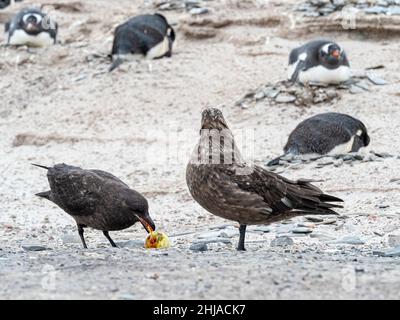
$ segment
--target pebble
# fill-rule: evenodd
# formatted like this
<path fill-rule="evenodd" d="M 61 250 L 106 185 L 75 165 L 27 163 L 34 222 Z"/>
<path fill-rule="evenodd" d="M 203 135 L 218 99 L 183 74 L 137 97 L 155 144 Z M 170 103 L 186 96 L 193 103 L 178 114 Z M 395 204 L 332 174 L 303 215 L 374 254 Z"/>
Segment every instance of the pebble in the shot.
<path fill-rule="evenodd" d="M 271 227 L 267 226 L 259 226 L 255 227 L 251 230 L 258 232 L 267 233 L 271 232 Z"/>
<path fill-rule="evenodd" d="M 290 246 L 294 244 L 294 241 L 289 237 L 284 236 L 282 237 L 278 237 L 271 241 L 270 247 L 279 247 Z"/>
<path fill-rule="evenodd" d="M 293 228 L 292 233 L 299 234 L 308 234 L 313 232 L 313 230 L 309 228 L 305 227 L 299 227 L 294 229 Z"/>
<path fill-rule="evenodd" d="M 358 94 L 364 92 L 364 90 L 358 86 L 354 85 L 351 85 L 350 88 L 350 90 L 349 90 L 351 94 Z"/>
<path fill-rule="evenodd" d="M 196 252 L 204 252 L 208 250 L 208 248 L 207 244 L 203 242 L 197 243 L 195 242 L 194 244 L 193 242 L 189 249 Z"/>
<path fill-rule="evenodd" d="M 378 85 L 385 85 L 389 83 L 385 80 L 381 78 L 371 74 L 367 74 L 367 77 L 373 84 Z"/>
<path fill-rule="evenodd" d="M 329 241 L 328 244 L 342 244 L 357 245 L 361 245 L 365 244 L 365 241 L 361 240 L 359 237 L 351 236 L 345 236 L 341 238 L 333 241 Z"/>
<path fill-rule="evenodd" d="M 261 100 L 266 97 L 265 96 L 265 95 L 263 91 L 261 91 L 257 92 L 254 96 L 254 99 L 257 101 Z"/>
<path fill-rule="evenodd" d="M 195 15 L 200 15 L 205 14 L 209 12 L 209 9 L 207 8 L 202 7 L 198 8 L 192 8 L 189 12 L 190 14 Z"/>
<path fill-rule="evenodd" d="M 388 236 L 388 243 L 390 247 L 396 247 L 400 246 L 400 235 L 393 235 L 393 234 Z"/>
<path fill-rule="evenodd" d="M 35 251 L 33 252 L 40 251 L 44 251 L 49 249 L 44 246 L 38 245 L 23 244 L 22 246 L 21 244 L 22 249 L 24 249 L 26 251 L 32 251 L 30 252 Z"/>
<path fill-rule="evenodd" d="M 318 217 L 310 216 L 306 216 L 305 219 L 311 222 L 318 223 L 320 223 L 324 221 L 324 219 Z"/>
<path fill-rule="evenodd" d="M 397 247 L 388 249 L 380 250 L 373 251 L 373 254 L 378 256 L 385 257 L 400 257 L 400 246 Z"/>
<path fill-rule="evenodd" d="M 276 233 L 280 234 L 285 233 L 291 233 L 291 231 L 297 227 L 297 225 L 292 223 L 288 223 L 290 224 L 282 224 L 278 225 L 275 229 Z"/>
<path fill-rule="evenodd" d="M 275 98 L 275 102 L 280 103 L 290 103 L 295 101 L 296 99 L 296 97 L 292 95 L 286 94 L 280 94 Z"/>
<path fill-rule="evenodd" d="M 277 236 L 279 237 L 283 237 L 298 238 L 307 237 L 307 234 L 301 233 L 281 233 Z"/>
<path fill-rule="evenodd" d="M 315 238 L 320 240 L 329 241 L 333 240 L 336 238 L 332 236 L 325 233 L 318 232 L 314 232 L 310 234 L 310 238 Z"/>
<path fill-rule="evenodd" d="M 277 88 L 272 87 L 272 88 L 271 87 L 263 89 L 263 93 L 265 97 L 271 98 L 273 99 L 277 97 L 280 92 L 281 91 Z"/>
<path fill-rule="evenodd" d="M 344 163 L 343 159 L 340 159 L 336 161 L 335 160 L 334 165 L 335 167 L 339 167 L 343 165 Z"/>

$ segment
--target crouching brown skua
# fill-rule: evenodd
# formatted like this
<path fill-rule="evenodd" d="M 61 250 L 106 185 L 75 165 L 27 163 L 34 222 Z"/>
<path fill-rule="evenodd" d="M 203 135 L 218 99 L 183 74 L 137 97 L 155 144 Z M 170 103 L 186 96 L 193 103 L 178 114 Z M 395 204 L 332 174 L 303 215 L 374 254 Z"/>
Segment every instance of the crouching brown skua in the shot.
<path fill-rule="evenodd" d="M 155 225 L 150 216 L 148 210 L 148 202 L 141 194 L 131 188 L 115 176 L 107 172 L 99 170 L 85 170 L 78 167 L 71 166 L 64 164 L 58 164 L 53 167 L 47 167 L 34 164 L 36 166 L 47 170 L 47 176 L 50 187 L 49 191 L 36 194 L 38 196 L 50 200 L 74 218 L 77 224 L 78 231 L 84 248 L 87 248 L 84 236 L 84 228 L 89 227 L 103 231 L 103 233 L 113 247 L 117 247 L 109 235 L 109 231 L 113 231 L 122 230 L 130 227 L 134 224 L 139 221 L 149 233 L 155 230 Z"/>
<path fill-rule="evenodd" d="M 215 108 L 209 108 L 202 112 L 202 120 L 200 134 L 200 139 L 187 166 L 186 173 L 187 184 L 192 197 L 205 209 L 211 213 L 220 217 L 238 222 L 240 226 L 240 233 L 238 250 L 245 250 L 245 234 L 247 225 L 268 224 L 301 215 L 316 214 L 321 215 L 338 213 L 331 209 L 343 207 L 329 202 L 343 202 L 338 198 L 325 194 L 308 180 L 293 181 L 266 170 L 260 166 L 247 164 L 243 159 L 234 140 L 233 134 L 228 127 L 221 111 Z"/>

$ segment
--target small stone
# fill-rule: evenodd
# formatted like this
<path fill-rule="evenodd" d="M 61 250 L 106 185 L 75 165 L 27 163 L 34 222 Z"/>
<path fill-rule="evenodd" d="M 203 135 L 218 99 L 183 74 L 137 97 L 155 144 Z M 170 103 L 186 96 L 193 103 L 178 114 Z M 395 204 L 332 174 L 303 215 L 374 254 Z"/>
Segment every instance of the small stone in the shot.
<path fill-rule="evenodd" d="M 371 74 L 367 74 L 367 77 L 369 81 L 376 85 L 385 85 L 389 83 L 385 80 L 376 76 Z"/>
<path fill-rule="evenodd" d="M 254 96 L 254 99 L 257 101 L 262 100 L 265 96 L 263 91 L 261 91 L 257 92 Z"/>
<path fill-rule="evenodd" d="M 334 166 L 337 167 L 338 167 L 342 166 L 344 162 L 343 159 L 338 159 L 338 160 L 334 162 Z"/>
<path fill-rule="evenodd" d="M 294 244 L 294 241 L 289 237 L 284 236 L 282 237 L 278 237 L 271 241 L 270 247 L 279 247 L 290 246 Z"/>
<path fill-rule="evenodd" d="M 73 80 L 75 82 L 79 82 L 84 80 L 89 76 L 85 74 L 81 74 Z"/>
<path fill-rule="evenodd" d="M 313 238 L 320 239 L 318 240 L 330 241 L 335 239 L 336 238 L 332 236 L 325 233 L 318 232 L 314 232 L 310 234 L 310 237 Z"/>
<path fill-rule="evenodd" d="M 204 252 L 208 250 L 208 248 L 207 244 L 203 242 L 198 242 L 200 243 L 192 243 L 192 244 L 189 249 L 196 252 Z"/>
<path fill-rule="evenodd" d="M 30 251 L 32 252 L 49 250 L 45 247 L 40 245 L 33 245 L 25 244 L 21 246 L 25 251 Z"/>
<path fill-rule="evenodd" d="M 359 87 L 355 85 L 351 85 L 350 88 L 349 92 L 352 94 L 358 94 L 364 92 L 364 90 Z"/>
<path fill-rule="evenodd" d="M 306 216 L 305 219 L 311 222 L 318 223 L 320 223 L 324 221 L 324 219 L 318 217 L 310 216 Z"/>
<path fill-rule="evenodd" d="M 272 87 L 272 88 L 270 87 L 266 87 L 268 88 L 264 88 L 263 91 L 264 96 L 269 97 L 267 98 L 275 99 L 280 92 L 280 89 Z"/>
<path fill-rule="evenodd" d="M 297 225 L 292 223 L 287 223 L 289 224 L 281 224 L 276 227 L 275 230 L 277 234 L 287 233 L 291 233 L 293 229 L 297 227 Z"/>
<path fill-rule="evenodd" d="M 296 238 L 301 238 L 309 236 L 307 235 L 309 234 L 299 233 L 281 233 L 277 236 L 279 237 L 283 237 Z"/>
<path fill-rule="evenodd" d="M 341 244 L 358 245 L 362 245 L 366 242 L 357 237 L 353 236 L 345 236 L 341 238 L 334 241 L 327 242 L 330 244 Z"/>
<path fill-rule="evenodd" d="M 292 233 L 299 234 L 308 234 L 313 232 L 313 230 L 309 228 L 305 227 L 299 227 L 294 229 L 293 228 Z"/>
<path fill-rule="evenodd" d="M 379 250 L 373 251 L 373 254 L 378 256 L 385 257 L 399 257 L 400 255 L 400 246 L 397 247 L 383 250 Z"/>
<path fill-rule="evenodd" d="M 364 159 L 364 156 L 360 154 L 354 154 L 354 159 L 356 160 L 360 160 L 360 161 Z"/>
<path fill-rule="evenodd" d="M 304 13 L 304 16 L 309 17 L 319 17 L 320 15 L 320 13 L 315 11 L 308 11 Z"/>
<path fill-rule="evenodd" d="M 365 268 L 361 266 L 356 266 L 355 268 L 355 272 L 360 273 L 365 272 Z"/>
<path fill-rule="evenodd" d="M 268 226 L 258 226 L 254 228 L 253 231 L 265 233 L 267 233 L 271 232 L 271 228 Z"/>
<path fill-rule="evenodd" d="M 393 235 L 393 234 L 388 236 L 388 243 L 390 247 L 399 247 L 400 245 L 400 235 Z"/>
<path fill-rule="evenodd" d="M 292 95 L 286 94 L 280 94 L 275 98 L 275 102 L 280 103 L 290 103 L 295 101 L 296 99 L 296 97 Z"/>
<path fill-rule="evenodd" d="M 208 10 L 210 9 L 202 7 L 200 8 L 195 8 L 197 7 L 193 8 L 188 12 L 193 15 L 199 15 L 206 14 L 210 11 Z"/>

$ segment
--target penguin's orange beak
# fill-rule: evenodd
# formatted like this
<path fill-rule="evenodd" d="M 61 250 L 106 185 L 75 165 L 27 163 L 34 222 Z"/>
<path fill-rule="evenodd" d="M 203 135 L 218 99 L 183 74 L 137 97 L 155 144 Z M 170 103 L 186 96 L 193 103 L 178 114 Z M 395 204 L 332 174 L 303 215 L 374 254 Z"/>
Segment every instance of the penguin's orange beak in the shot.
<path fill-rule="evenodd" d="M 34 23 L 28 23 L 26 26 L 26 30 L 28 31 L 32 31 L 30 32 L 38 30 L 38 26 Z"/>

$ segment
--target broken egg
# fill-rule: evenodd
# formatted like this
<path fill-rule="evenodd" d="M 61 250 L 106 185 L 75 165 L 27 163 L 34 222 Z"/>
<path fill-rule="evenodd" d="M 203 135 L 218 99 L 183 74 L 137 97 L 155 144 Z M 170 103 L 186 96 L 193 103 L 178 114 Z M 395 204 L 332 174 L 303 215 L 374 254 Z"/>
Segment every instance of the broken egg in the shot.
<path fill-rule="evenodd" d="M 154 231 L 155 232 L 150 232 L 145 241 L 145 248 L 150 249 L 158 249 L 169 248 L 170 246 L 170 242 L 168 237 L 165 233 Z"/>

